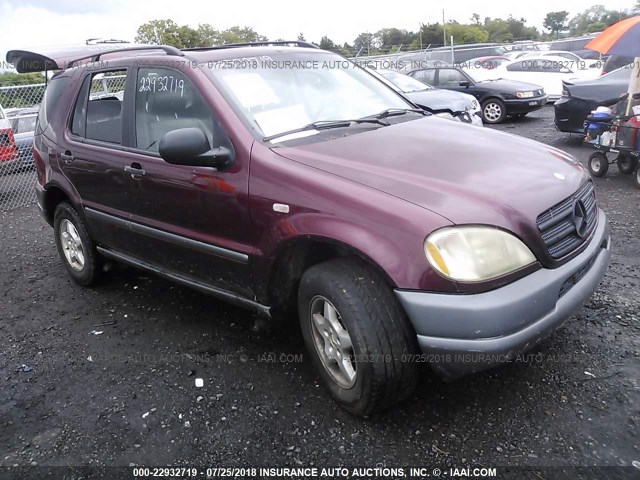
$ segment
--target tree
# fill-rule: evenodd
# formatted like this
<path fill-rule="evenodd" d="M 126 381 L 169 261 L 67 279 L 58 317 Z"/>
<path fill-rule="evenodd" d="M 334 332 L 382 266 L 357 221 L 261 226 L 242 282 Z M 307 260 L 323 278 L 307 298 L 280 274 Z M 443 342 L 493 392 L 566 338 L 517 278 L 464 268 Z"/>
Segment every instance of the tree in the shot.
<path fill-rule="evenodd" d="M 299 34 L 297 38 L 298 41 L 306 41 L 304 34 L 302 32 L 300 33 Z"/>
<path fill-rule="evenodd" d="M 180 38 L 179 27 L 173 20 L 167 19 L 163 20 L 153 20 L 145 23 L 138 28 L 135 40 L 138 43 L 161 45 L 171 45 L 180 48 L 184 48 L 185 46 Z"/>
<path fill-rule="evenodd" d="M 357 36 L 353 43 L 353 47 L 357 54 L 359 52 L 364 55 L 368 55 L 372 54 L 375 49 L 374 40 L 374 35 L 370 33 L 363 32 Z"/>
<path fill-rule="evenodd" d="M 446 28 L 447 36 L 453 36 L 454 45 L 455 44 L 485 43 L 488 39 L 489 35 L 487 31 L 475 25 L 466 25 L 455 22 L 446 23 Z"/>
<path fill-rule="evenodd" d="M 470 18 L 472 24 L 479 26 L 481 26 L 480 15 L 477 13 L 473 13 L 471 17 Z"/>
<path fill-rule="evenodd" d="M 27 85 L 43 83 L 45 82 L 45 77 L 40 73 L 30 73 L 20 74 L 13 72 L 2 72 L 0 75 L 0 87 L 22 85 Z"/>
<path fill-rule="evenodd" d="M 560 33 L 567 30 L 567 21 L 569 13 L 566 11 L 560 11 L 556 12 L 550 12 L 547 14 L 542 25 L 558 38 Z"/>
<path fill-rule="evenodd" d="M 412 43 L 415 38 L 416 34 L 403 29 L 403 30 L 395 28 L 383 28 L 374 34 L 374 40 L 379 44 L 378 48 L 384 52 L 395 51 L 402 46 L 407 47 Z"/>
<path fill-rule="evenodd" d="M 228 29 L 220 31 L 214 28 L 209 24 L 201 24 L 195 29 L 187 25 L 179 26 L 171 19 L 164 20 L 153 20 L 142 25 L 138 28 L 135 40 L 140 43 L 160 45 L 164 44 L 181 48 L 205 47 L 222 44 L 267 41 L 267 37 L 259 34 L 250 27 L 234 26 Z"/>
<path fill-rule="evenodd" d="M 319 46 L 321 49 L 334 51 L 338 49 L 337 45 L 330 39 L 326 36 L 323 36 L 320 41 Z"/>
<path fill-rule="evenodd" d="M 266 36 L 259 34 L 250 27 L 244 27 L 234 26 L 226 30 L 219 32 L 220 38 L 219 44 L 252 42 L 263 42 L 268 40 Z"/>
<path fill-rule="evenodd" d="M 579 35 L 599 31 L 604 29 L 623 19 L 628 17 L 629 13 L 625 11 L 610 10 L 601 5 L 594 5 L 583 12 L 572 17 L 568 24 L 569 31 L 573 35 Z"/>

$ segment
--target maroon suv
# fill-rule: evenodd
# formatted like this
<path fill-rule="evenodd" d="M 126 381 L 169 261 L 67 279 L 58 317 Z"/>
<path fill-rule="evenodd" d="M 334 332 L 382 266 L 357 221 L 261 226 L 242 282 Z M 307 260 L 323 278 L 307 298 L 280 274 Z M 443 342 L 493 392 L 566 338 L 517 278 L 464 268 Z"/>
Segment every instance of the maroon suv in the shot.
<path fill-rule="evenodd" d="M 579 163 L 560 150 L 523 138 L 440 119 L 425 113 L 364 70 L 335 54 L 293 42 L 226 46 L 181 51 L 171 47 L 134 47 L 108 54 L 89 48 L 57 52 L 10 51 L 7 58 L 22 72 L 45 65 L 62 70 L 50 81 L 39 115 L 34 151 L 39 209 L 53 228 L 58 249 L 68 274 L 80 285 L 93 285 L 107 260 L 133 265 L 268 316 L 296 314 L 311 358 L 336 402 L 353 413 L 365 414 L 391 406 L 411 394 L 424 361 L 448 378 L 488 368 L 530 348 L 559 327 L 587 300 L 604 276 L 610 257 L 606 215 L 597 208 L 593 184 Z"/>

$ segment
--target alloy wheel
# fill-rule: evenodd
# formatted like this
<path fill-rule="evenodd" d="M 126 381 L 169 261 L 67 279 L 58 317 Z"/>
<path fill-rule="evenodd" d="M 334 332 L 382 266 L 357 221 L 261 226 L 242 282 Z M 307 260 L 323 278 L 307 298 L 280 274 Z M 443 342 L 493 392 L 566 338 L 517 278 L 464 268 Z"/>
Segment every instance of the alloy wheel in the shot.
<path fill-rule="evenodd" d="M 329 300 L 322 296 L 315 296 L 312 301 L 310 307 L 310 318 L 313 341 L 318 355 L 324 367 L 336 383 L 347 390 L 355 385 L 357 376 L 356 365 L 353 353 L 353 345 L 349 334 L 342 322 L 339 312 Z"/>
<path fill-rule="evenodd" d="M 84 268 L 85 258 L 84 246 L 76 228 L 70 220 L 64 218 L 60 225 L 60 238 L 65 258 L 69 265 L 76 271 L 80 271 Z"/>

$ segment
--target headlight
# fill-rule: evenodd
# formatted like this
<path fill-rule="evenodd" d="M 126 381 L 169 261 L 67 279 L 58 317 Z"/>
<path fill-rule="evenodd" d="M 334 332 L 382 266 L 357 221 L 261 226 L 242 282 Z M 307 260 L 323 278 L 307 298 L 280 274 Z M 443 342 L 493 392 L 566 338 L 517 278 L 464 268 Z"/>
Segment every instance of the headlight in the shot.
<path fill-rule="evenodd" d="M 529 92 L 517 92 L 516 95 L 517 98 L 531 98 L 535 96 L 535 92 L 531 91 L 527 91 Z"/>
<path fill-rule="evenodd" d="M 440 229 L 427 237 L 424 244 L 425 254 L 430 264 L 443 275 L 454 280 L 466 282 L 486 281 L 512 272 L 535 262 L 536 258 L 524 243 L 511 234 L 496 228 L 477 226 L 460 226 Z"/>

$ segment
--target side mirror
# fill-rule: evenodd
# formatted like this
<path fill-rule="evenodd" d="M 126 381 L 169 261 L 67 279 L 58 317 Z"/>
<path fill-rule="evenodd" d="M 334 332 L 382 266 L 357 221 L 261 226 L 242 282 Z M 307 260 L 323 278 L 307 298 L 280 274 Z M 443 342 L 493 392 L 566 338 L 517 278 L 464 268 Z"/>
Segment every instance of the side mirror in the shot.
<path fill-rule="evenodd" d="M 464 81 L 460 81 L 459 85 L 462 87 L 464 87 L 468 88 L 470 86 L 470 82 L 466 80 L 462 80 Z"/>
<path fill-rule="evenodd" d="M 167 163 L 179 165 L 210 167 L 220 170 L 228 166 L 233 160 L 233 151 L 226 147 L 221 146 L 216 148 L 212 148 L 206 135 L 200 128 L 190 127 L 171 131 L 162 136 L 159 142 L 159 154 Z"/>

